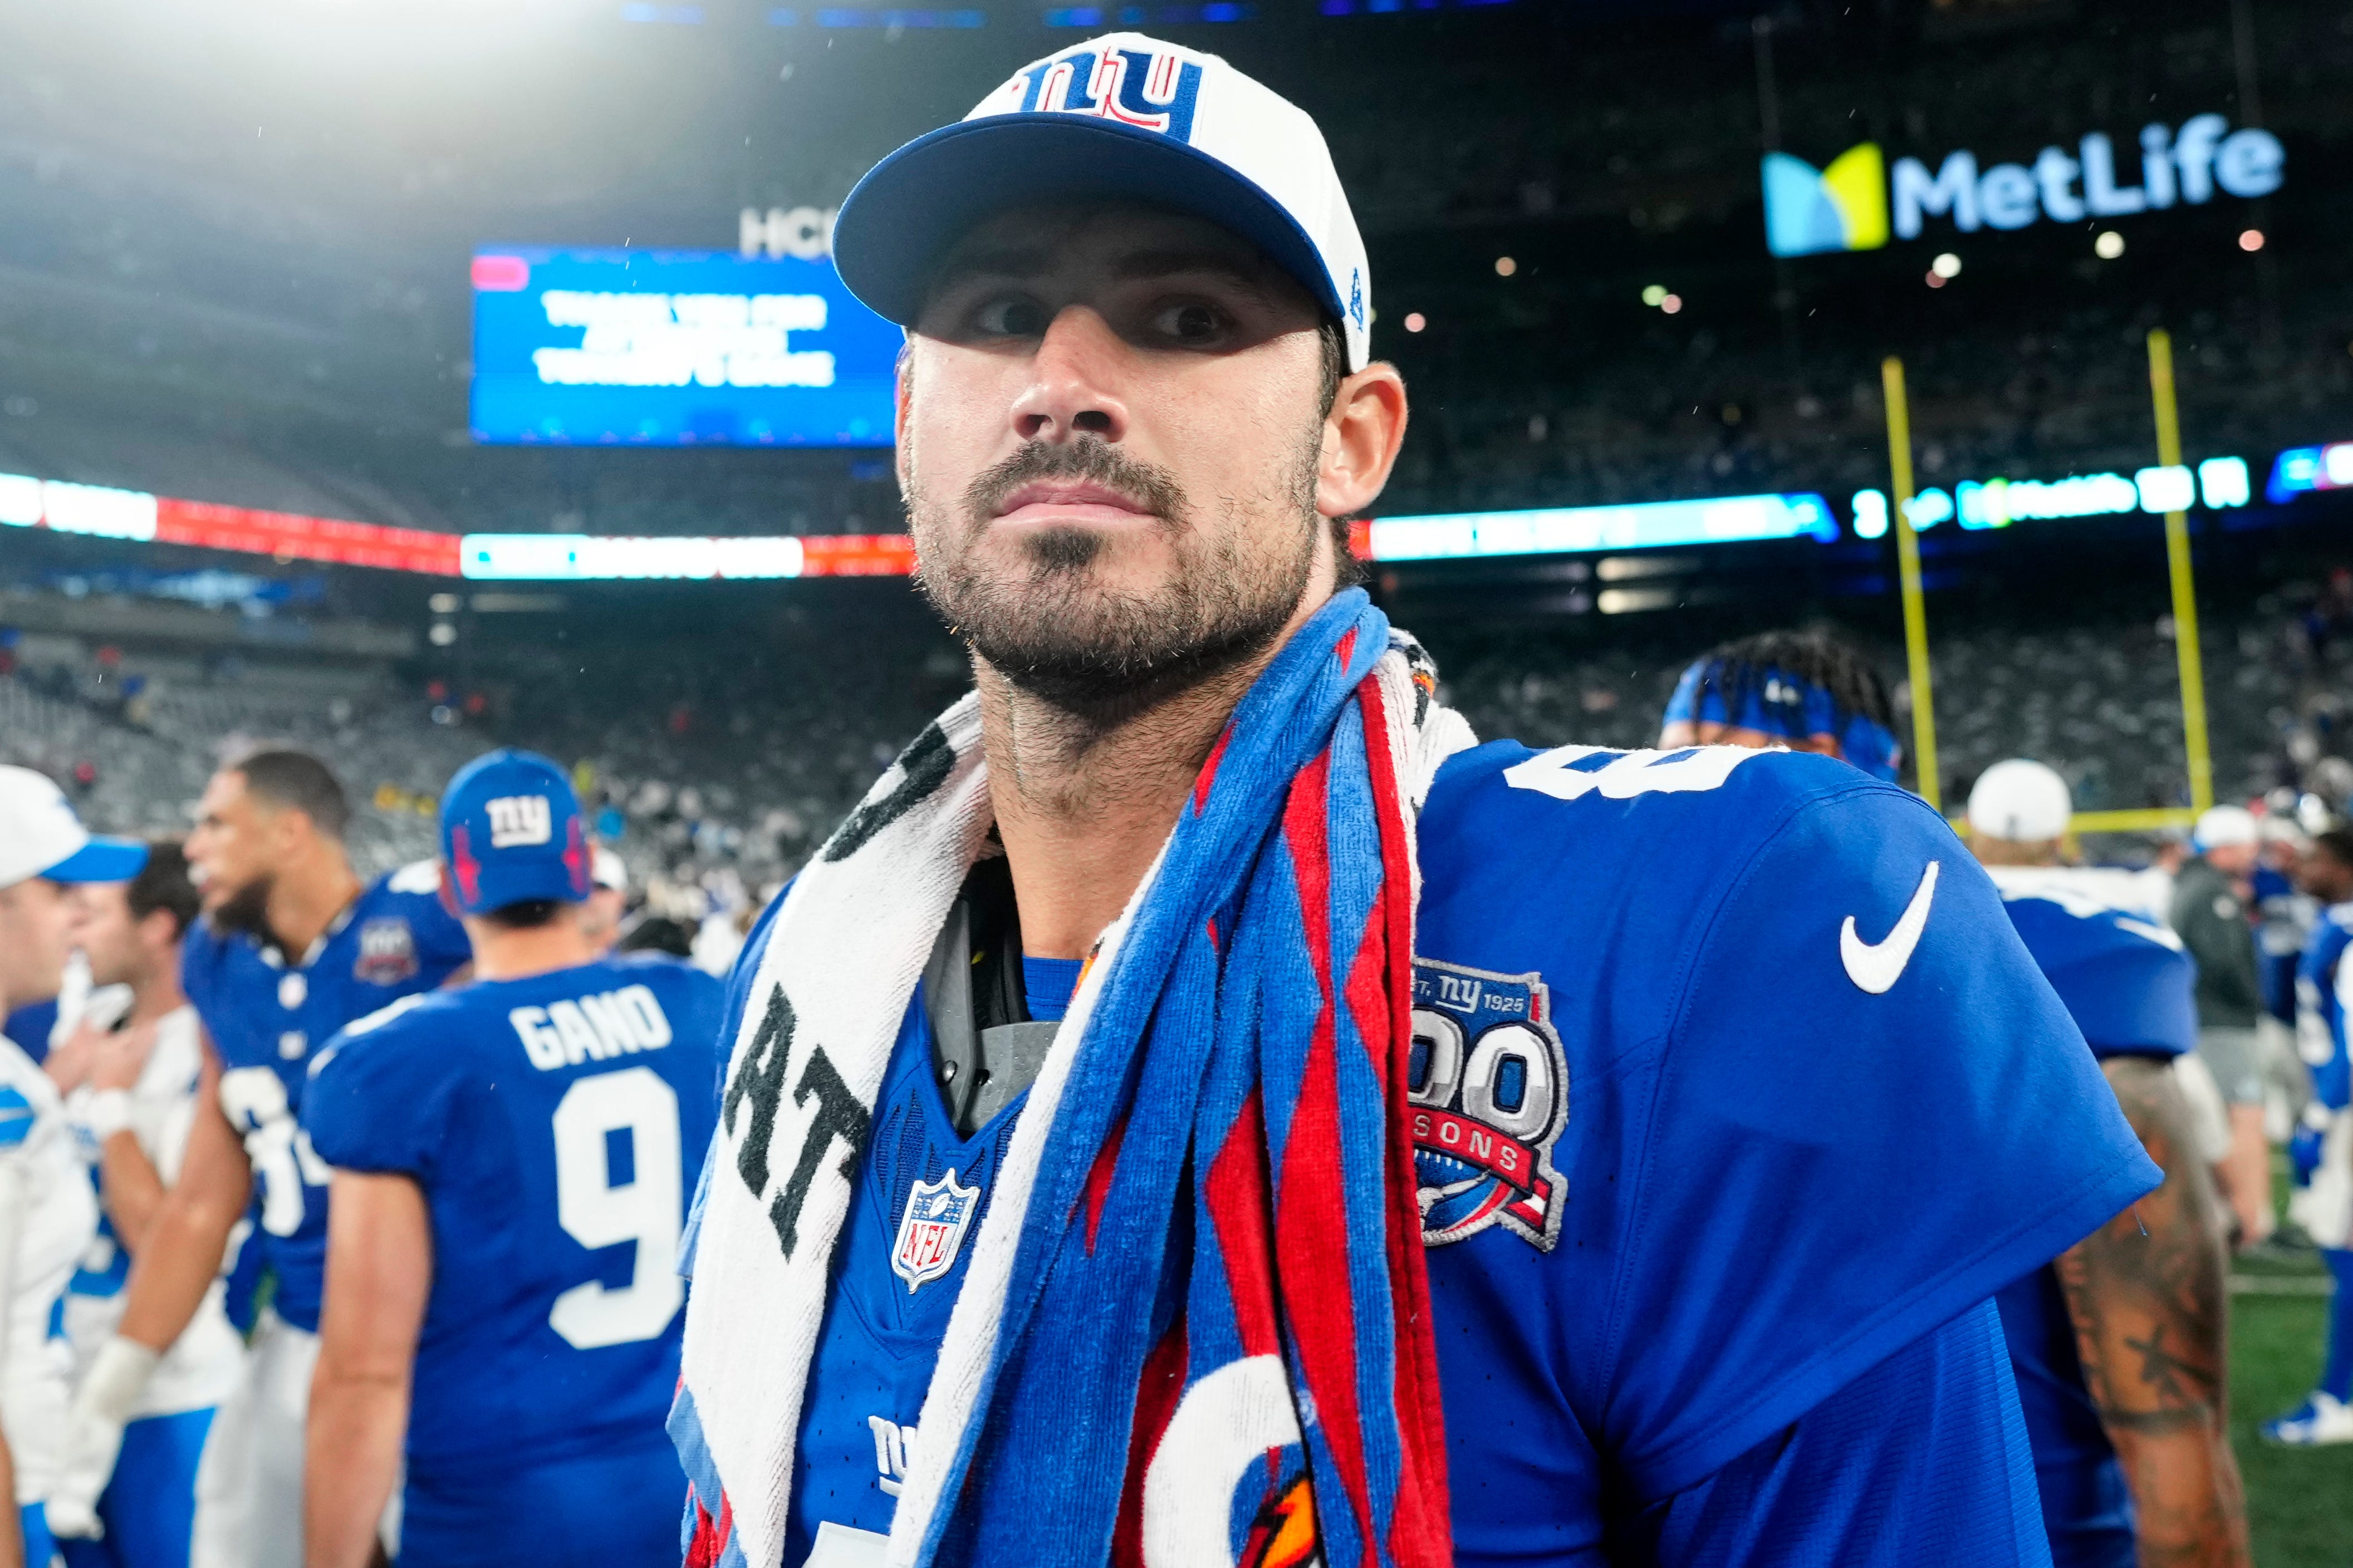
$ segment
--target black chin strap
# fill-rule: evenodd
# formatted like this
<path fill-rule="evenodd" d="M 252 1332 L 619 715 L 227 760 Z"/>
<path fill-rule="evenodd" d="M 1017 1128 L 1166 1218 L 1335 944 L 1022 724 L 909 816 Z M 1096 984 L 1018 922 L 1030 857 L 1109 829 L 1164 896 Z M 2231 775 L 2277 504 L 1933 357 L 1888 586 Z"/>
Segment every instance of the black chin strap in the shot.
<path fill-rule="evenodd" d="M 957 1133 L 967 1138 L 1008 1106 L 1035 1080 L 1059 1026 L 1031 1020 L 1026 1004 L 1019 927 L 1008 863 L 999 855 L 976 863 L 952 907 L 924 973 L 924 994 L 933 1039 L 935 1074 Z"/>

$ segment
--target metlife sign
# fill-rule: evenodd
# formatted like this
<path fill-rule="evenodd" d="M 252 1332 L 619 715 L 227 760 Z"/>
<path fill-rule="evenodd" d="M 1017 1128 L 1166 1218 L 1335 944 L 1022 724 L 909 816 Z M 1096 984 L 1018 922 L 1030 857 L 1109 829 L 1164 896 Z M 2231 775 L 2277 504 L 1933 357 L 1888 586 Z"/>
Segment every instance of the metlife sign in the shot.
<path fill-rule="evenodd" d="M 2139 132 L 2137 171 L 2120 165 L 2132 158 L 2102 132 L 2084 134 L 2073 150 L 2044 146 L 2031 163 L 2005 162 L 1984 166 L 1972 150 L 1952 151 L 1933 171 L 1920 159 L 1905 156 L 1887 166 L 1876 143 L 1859 143 L 1820 170 L 1785 153 L 1767 153 L 1762 172 L 1768 248 L 1780 257 L 1880 248 L 1891 239 L 1916 239 L 1934 223 L 1961 233 L 2025 228 L 2040 221 L 2068 223 L 2206 204 L 2220 195 L 2241 198 L 2266 196 L 2283 184 L 2285 155 L 2278 138 L 2260 128 L 2232 129 L 2223 115 L 2206 112 L 2175 128 L 2153 122 Z"/>

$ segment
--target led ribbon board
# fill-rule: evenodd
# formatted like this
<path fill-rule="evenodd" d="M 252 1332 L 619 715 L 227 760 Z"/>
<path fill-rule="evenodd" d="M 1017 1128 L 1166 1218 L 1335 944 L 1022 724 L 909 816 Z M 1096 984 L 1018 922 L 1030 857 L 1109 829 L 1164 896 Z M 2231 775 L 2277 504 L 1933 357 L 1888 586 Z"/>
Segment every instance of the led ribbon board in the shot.
<path fill-rule="evenodd" d="M 2267 499 L 2274 504 L 2285 502 L 2296 495 L 2317 490 L 2353 489 L 2353 441 L 2290 449 L 2277 455 L 2266 489 Z"/>
<path fill-rule="evenodd" d="M 580 581 L 617 580 L 752 580 L 820 576 L 911 575 L 914 566 L 913 541 L 907 535 L 780 536 L 752 537 L 620 537 L 577 534 L 476 534 L 457 541 L 461 575 L 479 580 Z"/>
<path fill-rule="evenodd" d="M 1810 492 L 1622 505 L 1375 519 L 1365 538 L 1372 560 L 1392 562 L 1596 552 L 1810 537 L 1827 542 L 1836 539 L 1839 529 L 1823 497 Z"/>
<path fill-rule="evenodd" d="M 895 367 L 902 334 L 850 296 L 828 259 L 696 252 L 515 248 L 480 252 L 472 261 L 475 320 L 470 426 L 474 439 L 486 443 L 878 447 L 892 445 Z"/>

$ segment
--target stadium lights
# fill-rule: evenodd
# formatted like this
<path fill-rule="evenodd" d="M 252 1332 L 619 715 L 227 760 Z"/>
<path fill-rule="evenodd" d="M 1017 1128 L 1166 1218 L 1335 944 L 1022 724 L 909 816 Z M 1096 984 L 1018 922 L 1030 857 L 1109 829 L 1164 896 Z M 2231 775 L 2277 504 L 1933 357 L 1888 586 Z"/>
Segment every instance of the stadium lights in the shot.
<path fill-rule="evenodd" d="M 1410 333 L 1418 333 L 1423 331 L 1427 325 L 1427 319 L 1420 311 L 1408 312 L 1403 319 L 1404 330 Z"/>
<path fill-rule="evenodd" d="M 2250 228 L 2239 235 L 2238 245 L 2242 251 L 2251 253 L 2260 251 L 2266 244 L 2266 237 L 2261 229 Z"/>
<path fill-rule="evenodd" d="M 1957 276 L 1962 268 L 1961 259 L 1953 252 L 1945 252 L 1936 256 L 1931 263 L 1930 271 L 1936 278 L 1948 280 Z"/>
<path fill-rule="evenodd" d="M 1515 274 L 1518 264 L 1513 257 L 1506 255 L 1497 258 L 1494 264 L 1494 270 L 1499 277 L 1509 278 Z"/>
<path fill-rule="evenodd" d="M 2145 468 L 2129 478 L 2112 472 L 2072 476 L 2054 481 L 2012 480 L 1961 481 L 1950 490 L 1930 486 L 1917 492 L 1905 514 L 1916 531 L 1926 531 L 1950 520 L 1965 530 L 2000 529 L 2021 521 L 2048 521 L 2135 513 L 2160 514 L 2200 504 L 2214 510 L 2243 507 L 2251 502 L 2249 466 L 2239 457 L 2207 458 L 2193 470 L 2186 466 Z M 1887 497 L 1878 489 L 1857 490 L 1850 501 L 1853 531 L 1858 538 L 1875 539 L 1885 534 L 1889 516 Z M 2353 484 L 2353 444 L 2348 444 L 2348 481 Z"/>
<path fill-rule="evenodd" d="M 2276 459 L 2266 489 L 2266 499 L 2276 504 L 2287 500 L 2298 493 L 2353 488 L 2353 441 L 2298 448 L 2283 451 Z"/>
<path fill-rule="evenodd" d="M 1663 312 L 1670 315 L 1677 313 L 1683 309 L 1683 301 L 1679 295 L 1672 292 L 1665 295 L 1660 302 L 1659 308 Z"/>
<path fill-rule="evenodd" d="M 2103 259 L 2112 260 L 2121 257 L 2126 247 L 2126 243 L 2121 234 L 2114 230 L 2105 230 L 2095 237 L 2094 247 L 2096 256 Z"/>
<path fill-rule="evenodd" d="M 1659 308 L 1667 296 L 1669 291 L 1663 285 L 1652 284 L 1642 289 L 1641 296 L 1641 301 L 1646 307 Z"/>
<path fill-rule="evenodd" d="M 1385 562 L 1581 552 L 1807 537 L 1828 542 L 1837 538 L 1838 528 L 1822 496 L 1810 493 L 1788 493 L 1636 504 L 1374 519 L 1368 528 L 1370 557 Z"/>

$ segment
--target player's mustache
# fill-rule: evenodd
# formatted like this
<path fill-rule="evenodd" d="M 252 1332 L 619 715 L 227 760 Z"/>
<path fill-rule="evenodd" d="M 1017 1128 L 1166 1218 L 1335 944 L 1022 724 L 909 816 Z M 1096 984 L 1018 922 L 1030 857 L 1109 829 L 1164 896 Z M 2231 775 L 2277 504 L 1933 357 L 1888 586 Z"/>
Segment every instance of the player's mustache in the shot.
<path fill-rule="evenodd" d="M 1187 514 L 1187 500 L 1176 480 L 1164 470 L 1132 458 L 1114 445 L 1091 435 L 1064 443 L 1030 440 L 1008 458 L 983 472 L 967 487 L 965 498 L 968 516 L 981 522 L 998 515 L 1007 498 L 1025 485 L 1050 479 L 1080 479 L 1115 490 L 1147 512 L 1173 523 Z"/>

